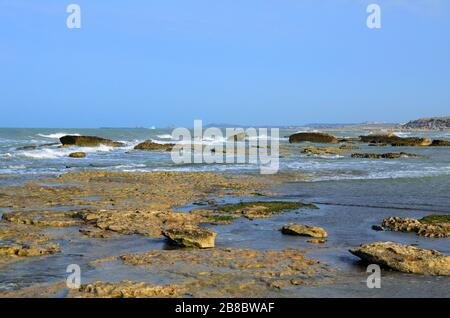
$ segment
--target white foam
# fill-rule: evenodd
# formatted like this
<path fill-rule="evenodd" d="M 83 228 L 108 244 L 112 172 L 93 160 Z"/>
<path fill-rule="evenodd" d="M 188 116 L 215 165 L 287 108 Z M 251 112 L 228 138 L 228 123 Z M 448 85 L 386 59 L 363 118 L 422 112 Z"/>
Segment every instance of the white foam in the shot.
<path fill-rule="evenodd" d="M 163 135 L 158 135 L 155 137 L 162 139 L 173 139 L 172 135 L 168 134 L 161 134 Z"/>
<path fill-rule="evenodd" d="M 80 136 L 80 135 L 76 133 L 72 133 L 58 132 L 59 133 L 47 134 L 49 135 L 41 134 L 37 134 L 38 136 L 46 138 L 54 139 L 58 139 L 64 136 L 69 135 L 76 136 Z"/>
<path fill-rule="evenodd" d="M 18 153 L 19 156 L 36 159 L 53 159 L 57 158 L 66 157 L 72 152 L 81 151 L 87 153 L 108 152 L 114 149 L 114 147 L 103 145 L 96 147 L 78 147 L 56 148 L 44 148 L 28 151 L 23 151 Z"/>

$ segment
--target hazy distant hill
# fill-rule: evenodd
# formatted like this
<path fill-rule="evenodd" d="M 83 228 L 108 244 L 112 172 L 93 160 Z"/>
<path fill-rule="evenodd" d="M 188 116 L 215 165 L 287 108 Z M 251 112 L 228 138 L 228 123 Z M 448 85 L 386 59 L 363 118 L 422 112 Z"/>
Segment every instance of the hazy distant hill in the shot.
<path fill-rule="evenodd" d="M 450 116 L 445 116 L 447 117 L 441 117 L 423 118 L 411 121 L 403 125 L 402 128 L 411 129 L 428 129 L 435 130 L 450 129 Z"/>

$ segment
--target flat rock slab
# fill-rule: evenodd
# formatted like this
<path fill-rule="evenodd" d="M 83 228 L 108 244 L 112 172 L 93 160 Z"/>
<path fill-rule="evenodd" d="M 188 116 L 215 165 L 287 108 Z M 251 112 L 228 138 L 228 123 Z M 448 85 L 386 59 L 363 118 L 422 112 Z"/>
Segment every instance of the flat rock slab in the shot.
<path fill-rule="evenodd" d="M 322 228 L 321 227 L 305 225 L 297 224 L 288 224 L 290 225 L 285 225 L 281 230 L 283 234 L 292 235 L 305 236 L 317 238 L 326 238 L 328 235 L 326 231 Z"/>
<path fill-rule="evenodd" d="M 372 263 L 384 266 L 400 272 L 411 273 L 426 275 L 433 275 L 450 276 L 450 257 L 442 253 L 435 250 L 428 250 L 409 245 L 404 245 L 391 242 L 373 242 L 375 243 L 364 244 L 356 248 L 350 250 L 351 253 L 357 256 L 367 263 Z"/>
<path fill-rule="evenodd" d="M 190 227 L 176 228 L 168 229 L 163 231 L 163 235 L 169 239 L 169 241 L 175 245 L 182 247 L 207 248 L 214 248 L 215 244 L 216 233 L 209 230 L 198 227 Z"/>

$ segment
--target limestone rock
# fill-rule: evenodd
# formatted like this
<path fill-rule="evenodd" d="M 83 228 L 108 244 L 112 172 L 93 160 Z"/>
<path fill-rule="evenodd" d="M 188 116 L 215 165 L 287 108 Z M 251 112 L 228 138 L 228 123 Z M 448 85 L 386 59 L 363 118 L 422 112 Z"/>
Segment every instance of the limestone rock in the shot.
<path fill-rule="evenodd" d="M 393 146 L 427 146 L 431 144 L 431 139 L 425 138 L 413 137 L 409 137 L 403 138 L 398 136 L 394 134 L 371 134 L 373 135 L 360 136 L 361 143 L 362 142 L 373 144 L 390 144 Z"/>
<path fill-rule="evenodd" d="M 420 220 L 410 218 L 394 217 L 388 217 L 383 220 L 383 227 L 387 228 L 394 231 L 408 232 L 412 232 L 418 235 L 428 237 L 439 238 L 450 237 L 450 222 L 441 222 L 427 223 L 427 218 Z"/>
<path fill-rule="evenodd" d="M 134 147 L 135 150 L 156 150 L 171 151 L 174 146 L 174 144 L 162 144 L 154 142 L 150 140 L 148 140 L 139 144 Z"/>
<path fill-rule="evenodd" d="M 290 225 L 285 225 L 281 230 L 283 234 L 292 235 L 307 236 L 317 238 L 326 238 L 328 235 L 326 231 L 322 228 L 321 227 L 305 225 L 297 224 L 288 224 Z"/>
<path fill-rule="evenodd" d="M 450 275 L 450 257 L 442 253 L 435 250 L 428 250 L 409 245 L 404 245 L 391 242 L 373 242 L 375 243 L 364 244 L 356 248 L 350 250 L 351 253 L 357 256 L 367 263 L 375 263 L 401 272 L 428 275 Z"/>
<path fill-rule="evenodd" d="M 174 228 L 168 229 L 163 231 L 163 235 L 168 238 L 170 242 L 178 246 L 183 247 L 208 248 L 214 248 L 215 244 L 216 233 L 209 230 L 197 227 L 191 226 L 188 226 L 180 228 Z"/>
<path fill-rule="evenodd" d="M 318 132 L 304 132 L 300 133 L 296 133 L 290 136 L 289 137 L 289 143 L 311 142 L 316 143 L 336 143 L 339 141 L 336 137 L 326 133 Z"/>
<path fill-rule="evenodd" d="M 71 158 L 84 158 L 86 157 L 86 153 L 82 152 L 72 152 L 74 153 L 70 153 L 69 156 Z"/>

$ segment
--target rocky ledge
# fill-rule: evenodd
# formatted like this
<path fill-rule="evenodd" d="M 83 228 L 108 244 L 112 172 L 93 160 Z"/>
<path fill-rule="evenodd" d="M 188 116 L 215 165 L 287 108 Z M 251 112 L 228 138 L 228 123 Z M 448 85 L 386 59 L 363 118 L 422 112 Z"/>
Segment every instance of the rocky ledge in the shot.
<path fill-rule="evenodd" d="M 428 250 L 409 245 L 404 245 L 391 242 L 373 242 L 375 243 L 364 244 L 356 248 L 350 250 L 351 253 L 357 256 L 367 263 L 375 263 L 401 272 L 428 275 L 433 275 L 450 276 L 450 257 L 442 253 L 435 250 Z"/>
<path fill-rule="evenodd" d="M 438 238 L 450 237 L 450 216 L 446 215 L 430 215 L 419 220 L 410 218 L 394 217 L 389 217 L 384 219 L 382 224 L 383 228 L 389 229 L 393 231 L 408 232 L 412 232 L 418 235 L 427 237 Z"/>

